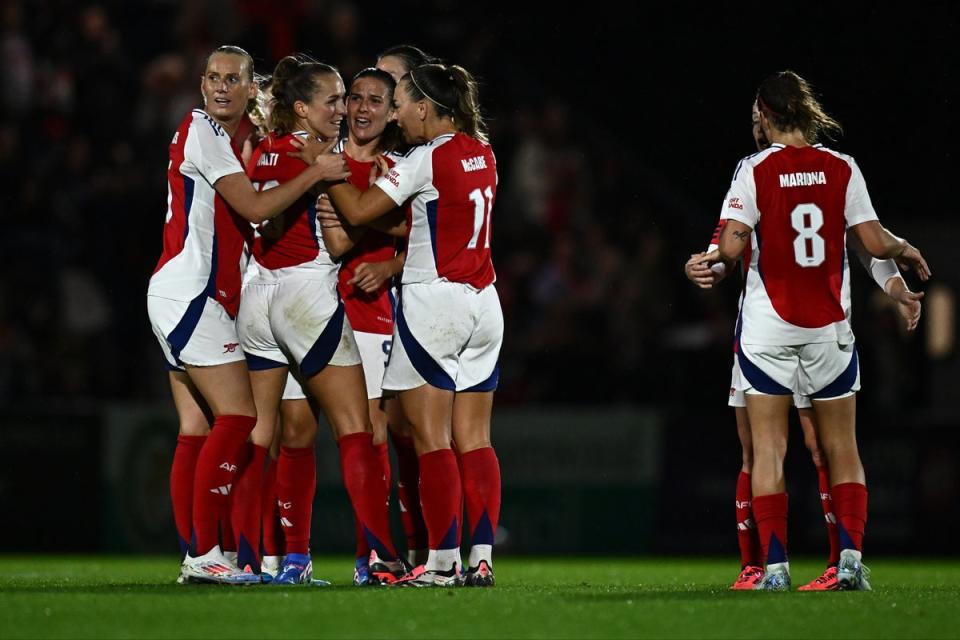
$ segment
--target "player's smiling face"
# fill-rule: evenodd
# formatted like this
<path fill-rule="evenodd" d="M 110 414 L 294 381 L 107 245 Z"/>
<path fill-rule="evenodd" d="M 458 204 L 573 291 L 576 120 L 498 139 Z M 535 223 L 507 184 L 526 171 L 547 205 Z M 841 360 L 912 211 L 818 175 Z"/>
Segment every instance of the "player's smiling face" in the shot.
<path fill-rule="evenodd" d="M 227 53 L 216 53 L 211 56 L 201 81 L 201 90 L 205 103 L 205 111 L 221 122 L 228 123 L 239 119 L 244 113 L 248 100 L 256 96 L 256 86 L 250 79 L 251 71 L 247 67 L 247 61 L 243 56 Z"/>
<path fill-rule="evenodd" d="M 305 129 L 315 135 L 327 140 L 339 136 L 341 124 L 346 113 L 345 99 L 345 90 L 342 81 L 338 74 L 327 73 L 316 76 L 316 90 L 308 103 L 297 101 L 294 105 L 295 111 L 301 120 L 300 125 Z"/>
<path fill-rule="evenodd" d="M 396 118 L 388 88 L 383 81 L 370 77 L 362 77 L 353 82 L 347 102 L 348 124 L 351 138 L 356 142 L 361 144 L 370 141 L 382 134 L 388 122 Z"/>

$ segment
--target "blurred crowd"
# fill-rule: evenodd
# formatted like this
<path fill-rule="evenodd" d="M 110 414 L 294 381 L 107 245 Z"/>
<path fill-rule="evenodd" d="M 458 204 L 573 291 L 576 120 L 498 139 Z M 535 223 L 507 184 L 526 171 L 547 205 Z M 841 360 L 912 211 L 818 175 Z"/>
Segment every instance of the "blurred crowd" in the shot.
<path fill-rule="evenodd" d="M 494 258 L 507 325 L 498 402 L 656 403 L 701 400 L 722 404 L 725 394 L 737 285 L 716 294 L 700 294 L 681 275 L 686 255 L 706 245 L 716 212 L 696 210 L 675 183 L 631 159 L 630 143 L 611 125 L 587 115 L 577 102 L 548 79 L 539 84 L 510 73 L 513 51 L 489 32 L 471 30 L 471 12 L 444 2 L 418 2 L 436 18 L 403 30 L 400 17 L 381 15 L 353 3 L 247 0 L 112 2 L 85 4 L 53 0 L 0 1 L 0 54 L 4 71 L 0 98 L 0 172 L 5 200 L 2 207 L 4 272 L 0 279 L 0 403 L 6 406 L 49 399 L 78 400 L 167 398 L 162 359 L 146 318 L 145 288 L 160 251 L 166 199 L 167 144 L 186 110 L 199 105 L 198 79 L 204 57 L 216 45 L 236 44 L 248 49 L 264 72 L 286 53 L 305 50 L 337 66 L 346 80 L 388 46 L 408 41 L 478 74 L 501 177 L 494 217 Z M 897 326 L 872 323 L 869 331 L 893 336 Z"/>

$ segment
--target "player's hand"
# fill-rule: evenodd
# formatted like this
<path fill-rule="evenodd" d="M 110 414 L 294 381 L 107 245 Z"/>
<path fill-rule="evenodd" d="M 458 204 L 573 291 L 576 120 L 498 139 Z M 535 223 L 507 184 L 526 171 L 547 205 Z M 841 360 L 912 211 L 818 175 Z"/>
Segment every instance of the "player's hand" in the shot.
<path fill-rule="evenodd" d="M 916 293 L 909 290 L 902 278 L 899 277 L 889 278 L 886 288 L 887 293 L 891 298 L 897 302 L 897 308 L 898 312 L 905 321 L 907 330 L 912 331 L 917 328 L 921 313 L 921 301 L 925 294 L 922 292 Z"/>
<path fill-rule="evenodd" d="M 389 164 L 383 155 L 377 155 L 370 171 L 369 178 L 368 176 L 369 185 L 372 186 L 380 176 L 385 175 L 389 170 Z"/>
<path fill-rule="evenodd" d="M 925 260 L 917 248 L 904 241 L 904 246 L 901 252 L 895 259 L 899 266 L 905 270 L 913 269 L 919 277 L 921 281 L 926 281 L 930 278 L 932 274 Z"/>
<path fill-rule="evenodd" d="M 383 261 L 385 262 L 366 263 L 362 263 L 354 270 L 354 275 L 348 282 L 348 284 L 358 287 L 366 293 L 375 293 L 382 285 L 386 281 L 394 275 L 394 270 L 392 266 L 392 261 Z"/>
<path fill-rule="evenodd" d="M 334 207 L 327 194 L 320 194 L 317 198 L 315 205 L 317 218 L 318 222 L 322 228 L 326 228 L 343 227 L 343 222 Z"/>
<path fill-rule="evenodd" d="M 684 266 L 684 272 L 687 278 L 696 285 L 701 288 L 707 289 L 712 287 L 713 283 L 713 273 L 708 264 L 704 259 L 705 253 L 700 253 L 692 254 Z"/>
<path fill-rule="evenodd" d="M 337 140 L 319 141 L 312 137 L 302 138 L 293 135 L 290 144 L 296 148 L 297 152 L 287 152 L 288 156 L 298 158 L 309 165 L 314 165 L 321 168 L 320 180 L 332 182 L 348 179 L 350 175 L 349 167 L 342 153 L 330 153 Z"/>

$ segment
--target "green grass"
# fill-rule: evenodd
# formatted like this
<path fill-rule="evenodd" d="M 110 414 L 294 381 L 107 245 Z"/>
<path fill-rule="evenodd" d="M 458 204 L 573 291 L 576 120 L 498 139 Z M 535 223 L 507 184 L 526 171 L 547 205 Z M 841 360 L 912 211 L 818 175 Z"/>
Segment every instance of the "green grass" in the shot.
<path fill-rule="evenodd" d="M 317 575 L 334 579 L 334 587 L 224 587 L 209 585 L 175 586 L 176 560 L 168 557 L 38 556 L 0 556 L 0 638 L 218 638 L 383 637 L 412 638 L 454 637 L 502 639 L 524 637 L 573 638 L 667 637 L 744 638 L 957 638 L 960 621 L 960 562 L 873 559 L 873 593 L 745 593 L 726 590 L 738 570 L 735 561 L 673 558 L 614 560 L 608 559 L 504 558 L 497 561 L 498 586 L 494 589 L 358 589 L 347 584 L 353 562 L 348 558 L 319 558 L 315 563 Z M 818 563 L 795 561 L 791 564 L 796 585 L 813 578 L 823 568 Z"/>

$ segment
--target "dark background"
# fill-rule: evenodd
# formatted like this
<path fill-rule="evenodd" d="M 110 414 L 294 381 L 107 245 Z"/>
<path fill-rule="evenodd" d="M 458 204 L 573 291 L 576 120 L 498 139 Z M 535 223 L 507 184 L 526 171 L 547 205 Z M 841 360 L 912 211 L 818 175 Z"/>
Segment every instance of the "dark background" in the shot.
<path fill-rule="evenodd" d="M 302 50 L 339 67 L 346 80 L 390 45 L 409 41 L 478 75 L 500 175 L 492 245 L 507 328 L 494 428 L 505 477 L 504 518 L 517 550 L 733 552 L 733 490 L 740 457 L 732 413 L 725 405 L 737 284 L 732 280 L 714 292 L 698 292 L 681 274 L 687 255 L 706 246 L 737 159 L 753 151 L 748 114 L 757 83 L 771 71 L 790 67 L 812 82 L 846 132 L 832 147 L 857 157 L 882 222 L 924 250 L 934 272 L 920 330 L 907 336 L 871 281 L 853 260 L 854 316 L 863 372 L 859 425 L 873 508 L 868 536 L 879 551 L 923 553 L 916 540 L 958 523 L 957 420 L 954 408 L 960 370 L 953 345 L 956 274 L 951 254 L 958 239 L 955 134 L 958 100 L 957 7 L 916 3 L 892 12 L 864 4 L 709 7 L 693 4 L 639 9 L 601 2 L 565 12 L 556 4 L 527 6 L 439 1 L 394 3 L 228 1 L 64 2 L 1 2 L 0 172 L 3 270 L 0 288 L 0 503 L 21 526 L 0 532 L 0 549 L 174 549 L 164 490 L 175 431 L 160 353 L 146 321 L 144 289 L 160 251 L 165 205 L 166 146 L 183 113 L 199 104 L 199 75 L 205 54 L 220 44 L 242 45 L 265 73 L 285 54 Z M 813 471 L 797 438 L 790 456 L 793 545 L 812 552 L 823 548 Z M 591 474 L 557 474 L 558 460 L 579 457 Z M 556 429 L 523 430 L 530 415 L 556 417 Z M 331 519 L 344 505 L 333 475 L 329 485 Z M 118 534 L 133 511 L 146 535 Z M 635 458 L 612 455 L 619 446 L 642 452 Z M 320 536 L 336 551 L 339 532 Z"/>

